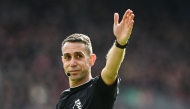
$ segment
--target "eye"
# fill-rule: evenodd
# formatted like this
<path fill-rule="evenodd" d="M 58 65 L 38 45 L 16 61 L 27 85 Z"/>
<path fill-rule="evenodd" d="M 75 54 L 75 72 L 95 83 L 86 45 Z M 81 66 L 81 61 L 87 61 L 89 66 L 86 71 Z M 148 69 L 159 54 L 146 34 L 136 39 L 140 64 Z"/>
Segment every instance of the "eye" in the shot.
<path fill-rule="evenodd" d="M 70 56 L 68 55 L 64 55 L 64 59 L 70 59 Z"/>
<path fill-rule="evenodd" d="M 82 55 L 78 54 L 77 53 L 77 58 L 82 58 Z"/>

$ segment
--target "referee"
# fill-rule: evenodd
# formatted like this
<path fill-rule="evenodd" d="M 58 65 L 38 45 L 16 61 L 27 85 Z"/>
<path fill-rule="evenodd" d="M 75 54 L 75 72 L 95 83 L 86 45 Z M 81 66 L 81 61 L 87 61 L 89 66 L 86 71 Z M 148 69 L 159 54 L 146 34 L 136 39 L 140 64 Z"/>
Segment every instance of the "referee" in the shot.
<path fill-rule="evenodd" d="M 69 83 L 70 88 L 67 89 L 62 92 L 58 104 L 56 105 L 56 109 L 113 109 L 114 103 L 119 92 L 118 86 L 120 82 L 120 79 L 118 75 L 118 71 L 122 62 L 124 58 L 125 53 L 125 49 L 128 43 L 128 39 L 129 39 L 131 34 L 134 22 L 134 15 L 132 10 L 128 9 L 124 14 L 120 23 L 119 21 L 119 17 L 118 13 L 114 13 L 114 17 L 113 32 L 116 38 L 115 42 L 107 54 L 106 59 L 106 64 L 102 71 L 100 75 L 92 78 L 91 73 L 91 68 L 94 64 L 96 60 L 96 56 L 93 52 L 91 42 L 88 36 L 83 34 L 76 33 L 69 36 L 64 40 L 63 40 L 61 48 L 62 54 L 62 58 L 63 66 L 65 73 L 68 77 Z"/>

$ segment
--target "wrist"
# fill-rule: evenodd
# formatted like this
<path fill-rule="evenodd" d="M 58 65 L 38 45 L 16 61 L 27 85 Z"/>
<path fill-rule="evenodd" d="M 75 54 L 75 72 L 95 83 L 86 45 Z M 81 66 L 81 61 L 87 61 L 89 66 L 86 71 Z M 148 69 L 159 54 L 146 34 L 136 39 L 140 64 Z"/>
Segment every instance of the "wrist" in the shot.
<path fill-rule="evenodd" d="M 115 40 L 115 46 L 121 49 L 125 49 L 127 46 L 129 42 L 128 42 L 124 45 L 119 44 L 117 40 Z"/>

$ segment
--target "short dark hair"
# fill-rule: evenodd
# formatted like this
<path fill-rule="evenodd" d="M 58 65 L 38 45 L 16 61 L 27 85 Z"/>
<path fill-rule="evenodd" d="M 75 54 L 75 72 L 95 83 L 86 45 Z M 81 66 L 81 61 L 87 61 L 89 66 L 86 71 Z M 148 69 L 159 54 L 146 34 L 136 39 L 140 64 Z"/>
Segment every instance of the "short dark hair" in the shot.
<path fill-rule="evenodd" d="M 74 34 L 69 35 L 67 38 L 62 41 L 61 49 L 62 51 L 62 48 L 66 42 L 80 42 L 84 43 L 86 48 L 87 52 L 89 55 L 93 53 L 92 46 L 90 39 L 87 35 L 78 33 L 74 33 Z"/>

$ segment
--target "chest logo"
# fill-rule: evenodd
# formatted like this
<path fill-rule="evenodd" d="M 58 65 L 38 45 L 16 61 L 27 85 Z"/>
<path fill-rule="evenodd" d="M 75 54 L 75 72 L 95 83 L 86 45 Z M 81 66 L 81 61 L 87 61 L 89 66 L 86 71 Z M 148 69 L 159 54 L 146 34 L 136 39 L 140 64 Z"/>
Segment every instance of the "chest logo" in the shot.
<path fill-rule="evenodd" d="M 74 104 L 73 109 L 82 109 L 82 105 L 80 99 L 77 99 L 75 102 L 75 106 Z"/>

